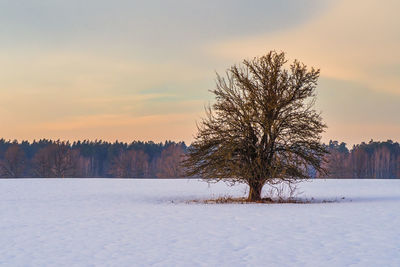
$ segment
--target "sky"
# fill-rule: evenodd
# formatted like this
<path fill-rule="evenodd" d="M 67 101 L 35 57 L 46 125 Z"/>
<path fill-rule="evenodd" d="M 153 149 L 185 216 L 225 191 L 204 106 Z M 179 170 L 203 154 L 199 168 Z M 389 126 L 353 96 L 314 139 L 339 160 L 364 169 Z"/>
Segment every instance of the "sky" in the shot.
<path fill-rule="evenodd" d="M 317 90 L 318 99 L 316 105 L 328 127 L 323 136 L 324 143 L 331 139 L 353 144 L 371 140 L 400 140 L 400 16 L 400 0 L 375 1 L 371 0 L 248 0 L 208 0 L 198 1 L 176 0 L 150 0 L 146 1 L 126 0 L 35 0 L 0 0 L 0 138 L 26 140 L 46 138 L 68 140 L 99 139 L 111 141 L 153 140 L 157 142 L 168 140 L 191 142 L 197 130 L 196 125 L 204 115 L 204 107 L 214 100 L 209 90 L 215 87 L 216 72 L 222 73 L 233 64 L 264 54 L 271 50 L 284 51 L 290 61 L 298 59 L 307 65 L 322 69 Z"/>

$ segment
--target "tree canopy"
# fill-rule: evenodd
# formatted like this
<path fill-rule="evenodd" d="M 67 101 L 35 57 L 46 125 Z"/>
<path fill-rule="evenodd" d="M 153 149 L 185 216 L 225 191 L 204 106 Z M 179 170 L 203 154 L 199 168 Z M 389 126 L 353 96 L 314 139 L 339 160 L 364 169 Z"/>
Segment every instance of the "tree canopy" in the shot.
<path fill-rule="evenodd" d="M 206 116 L 198 125 L 198 132 L 192 145 L 189 149 L 184 165 L 189 176 L 200 176 L 209 180 L 226 180 L 232 182 L 241 182 L 249 185 L 249 201 L 256 201 L 261 199 L 261 192 L 264 185 L 285 182 L 291 183 L 303 179 L 309 178 L 311 169 L 323 173 L 327 171 L 322 167 L 323 155 L 328 152 L 321 142 L 321 135 L 326 126 L 323 122 L 320 114 L 314 108 L 316 96 L 315 91 L 320 73 L 319 69 L 310 68 L 296 60 L 285 69 L 287 61 L 284 52 L 279 53 L 272 51 L 265 55 L 251 60 L 244 60 L 242 64 L 233 66 L 228 69 L 224 77 L 217 74 L 216 87 L 212 92 L 215 96 L 215 103 L 206 109 Z"/>

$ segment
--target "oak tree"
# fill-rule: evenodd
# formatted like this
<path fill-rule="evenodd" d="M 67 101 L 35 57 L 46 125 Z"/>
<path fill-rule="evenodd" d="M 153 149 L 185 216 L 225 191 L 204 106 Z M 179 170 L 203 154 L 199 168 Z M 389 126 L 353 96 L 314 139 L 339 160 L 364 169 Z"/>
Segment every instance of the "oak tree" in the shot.
<path fill-rule="evenodd" d="M 265 55 L 251 60 L 244 60 L 242 65 L 235 65 L 228 69 L 225 78 L 217 74 L 216 87 L 212 92 L 216 99 L 214 104 L 206 108 L 206 116 L 198 125 L 198 132 L 183 164 L 188 176 L 199 176 L 212 181 L 226 180 L 232 182 L 246 183 L 249 187 L 248 201 L 260 201 L 262 189 L 265 184 L 275 185 L 283 182 L 292 183 L 310 177 L 311 170 L 321 173 L 326 172 L 322 166 L 323 156 L 327 151 L 321 142 L 321 135 L 326 127 L 322 120 L 320 113 L 314 109 L 316 85 L 320 73 L 319 69 L 310 68 L 296 60 L 286 68 L 287 61 L 283 52 L 279 53 L 272 51 Z"/>

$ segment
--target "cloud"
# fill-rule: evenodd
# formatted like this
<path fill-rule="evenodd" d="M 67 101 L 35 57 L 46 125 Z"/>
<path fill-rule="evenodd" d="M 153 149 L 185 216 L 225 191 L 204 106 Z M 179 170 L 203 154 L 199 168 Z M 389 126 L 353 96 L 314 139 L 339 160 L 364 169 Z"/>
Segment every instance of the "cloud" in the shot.
<path fill-rule="evenodd" d="M 218 57 L 237 61 L 241 59 L 263 54 L 268 50 L 272 49 L 285 51 L 290 58 L 297 58 L 304 63 L 321 68 L 324 77 L 342 80 L 356 81 L 376 90 L 382 90 L 396 94 L 400 94 L 400 76 L 398 72 L 400 59 L 400 21 L 397 16 L 400 9 L 400 1 L 390 0 L 384 2 L 369 0 L 364 1 L 342 0 L 337 2 L 330 8 L 305 24 L 273 34 L 259 35 L 249 38 L 233 39 L 211 45 L 207 48 L 209 52 Z M 387 70 L 382 75 L 382 69 Z"/>
<path fill-rule="evenodd" d="M 378 92 L 361 84 L 347 81 L 325 78 L 321 78 L 318 91 L 317 109 L 322 111 L 322 115 L 325 121 L 328 125 L 327 131 L 324 135 L 324 141 L 329 141 L 329 139 L 344 141 L 350 144 L 354 144 L 363 141 L 368 141 L 372 138 L 375 140 L 385 140 L 389 139 L 396 140 L 400 137 L 400 107 L 400 95 L 393 94 L 389 92 Z"/>
<path fill-rule="evenodd" d="M 305 23 L 295 27 L 272 33 L 261 34 L 243 38 L 228 38 L 222 42 L 212 42 L 205 47 L 205 51 L 225 62 L 238 63 L 244 58 L 250 58 L 261 55 L 270 50 L 286 51 L 290 61 L 296 58 L 307 64 L 321 69 L 321 77 L 318 89 L 318 108 L 323 111 L 323 116 L 329 127 L 324 135 L 325 141 L 332 139 L 342 140 L 351 144 L 373 139 L 384 140 L 390 138 L 396 140 L 400 137 L 399 122 L 400 106 L 400 53 L 398 49 L 400 45 L 400 21 L 397 14 L 400 9 L 400 2 L 392 0 L 383 2 L 370 0 L 364 1 L 347 0 L 333 2 L 331 7 L 325 10 Z"/>
<path fill-rule="evenodd" d="M 352 145 L 370 141 L 372 139 L 376 141 L 384 141 L 389 140 L 398 141 L 400 134 L 400 125 L 382 122 L 373 123 L 369 122 L 344 123 L 342 122 L 335 121 L 330 123 L 329 127 L 323 139 L 323 141 L 327 143 L 330 140 L 336 140 L 343 141 L 349 145 L 350 148 Z"/>
<path fill-rule="evenodd" d="M 202 78 L 204 69 L 188 62 L 180 61 L 164 61 L 156 62 L 133 56 L 129 58 L 123 55 L 96 51 L 82 51 L 70 49 L 61 49 L 29 51 L 22 55 L 18 49 L 12 49 L 0 52 L 1 86 L 3 92 L 9 89 L 13 91 L 54 91 L 77 90 L 84 92 L 96 93 L 111 90 L 116 93 L 138 91 L 151 87 L 162 86 L 169 82 L 182 83 Z"/>
<path fill-rule="evenodd" d="M 326 1 L 318 0 L 304 0 L 300 1 L 286 0 L 251 0 L 247 1 L 235 0 L 222 0 L 216 1 L 208 0 L 198 1 L 176 0 L 151 0 L 147 1 L 133 0 L 129 1 L 123 0 L 110 1 L 106 0 L 35 1 L 27 0 L 1 1 L 0 6 L 0 28 L 12 39 L 21 41 L 26 38 L 39 42 L 62 44 L 77 41 L 84 42 L 103 42 L 107 43 L 116 42 L 140 43 L 145 46 L 158 47 L 154 44 L 168 45 L 172 44 L 180 48 L 207 39 L 214 39 L 223 36 L 236 36 L 281 30 L 306 21 L 315 11 L 323 7 Z M 4 38 L 8 43 L 10 38 Z"/>
<path fill-rule="evenodd" d="M 131 116 L 128 114 L 99 114 L 88 116 L 71 117 L 61 121 L 57 121 L 41 123 L 31 127 L 31 138 L 43 138 L 43 131 L 46 138 L 75 140 L 80 139 L 99 139 L 112 141 L 117 139 L 121 141 L 144 140 L 151 140 L 159 142 L 167 140 L 183 140 L 189 143 L 192 139 L 193 126 L 190 120 L 197 115 L 196 113 L 173 113 L 161 115 Z"/>
<path fill-rule="evenodd" d="M 384 131 L 397 131 L 389 126 L 399 123 L 393 115 L 400 112 L 395 104 L 400 88 L 400 52 L 400 41 L 398 13 L 400 2 L 393 0 L 382 2 L 375 1 L 269 0 L 233 0 L 190 2 L 184 0 L 116 1 L 99 0 L 41 1 L 18 0 L 0 2 L 0 114 L 3 136 L 13 138 L 47 137 L 76 139 L 85 137 L 114 139 L 153 138 L 190 139 L 195 130 L 195 121 L 203 111 L 203 107 L 213 96 L 207 91 L 214 87 L 215 70 L 222 71 L 233 63 L 262 54 L 271 49 L 284 50 L 291 57 L 322 69 L 321 90 L 321 107 L 330 125 L 329 134 L 346 140 L 345 129 L 350 122 L 358 126 L 358 131 L 367 134 L 369 129 L 378 132 L 360 119 L 367 115 L 371 125 L 381 125 L 380 136 L 385 136 Z M 345 106 L 340 110 L 335 110 L 333 99 Z M 386 118 L 379 123 L 380 117 Z"/>

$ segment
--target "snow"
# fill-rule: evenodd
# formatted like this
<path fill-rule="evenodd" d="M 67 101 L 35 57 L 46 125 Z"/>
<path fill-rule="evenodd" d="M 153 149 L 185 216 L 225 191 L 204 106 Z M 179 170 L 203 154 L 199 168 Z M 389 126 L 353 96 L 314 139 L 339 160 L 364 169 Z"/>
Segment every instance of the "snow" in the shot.
<path fill-rule="evenodd" d="M 400 180 L 317 180 L 301 184 L 302 197 L 317 200 L 339 200 L 331 203 L 294 204 L 188 204 L 186 200 L 203 199 L 227 195 L 244 196 L 247 189 L 244 185 L 230 187 L 222 183 L 208 185 L 202 181 L 183 179 L 160 180 L 150 179 L 12 179 L 0 181 L 0 266 L 218 266 L 400 266 Z"/>

